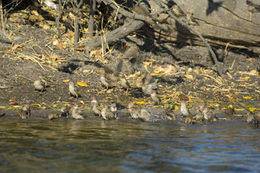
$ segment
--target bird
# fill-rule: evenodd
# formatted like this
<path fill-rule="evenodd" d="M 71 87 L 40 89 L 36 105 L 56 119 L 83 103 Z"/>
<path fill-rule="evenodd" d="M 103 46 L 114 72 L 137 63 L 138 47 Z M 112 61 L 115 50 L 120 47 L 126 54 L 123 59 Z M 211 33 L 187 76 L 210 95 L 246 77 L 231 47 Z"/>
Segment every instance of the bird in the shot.
<path fill-rule="evenodd" d="M 128 93 L 128 89 L 132 87 L 130 85 L 124 74 L 121 74 L 120 83 L 120 84 L 122 87 L 123 88 L 127 90 Z"/>
<path fill-rule="evenodd" d="M 110 107 L 111 112 L 113 112 L 115 114 L 117 111 L 117 104 L 116 103 L 112 103 Z"/>
<path fill-rule="evenodd" d="M 151 95 L 153 90 L 152 87 L 153 89 L 153 85 L 151 84 L 149 84 L 145 85 L 147 84 L 142 84 L 141 83 L 142 91 L 145 95 Z"/>
<path fill-rule="evenodd" d="M 131 117 L 131 118 L 136 119 L 138 119 L 139 115 L 140 112 L 138 112 L 140 111 L 135 108 L 133 103 L 131 101 L 128 105 L 128 110 Z"/>
<path fill-rule="evenodd" d="M 61 115 L 57 113 L 52 113 L 48 115 L 48 120 L 51 120 L 56 119 L 60 117 L 61 117 Z"/>
<path fill-rule="evenodd" d="M 165 110 L 166 115 L 167 115 L 170 120 L 176 120 L 176 117 L 174 113 L 173 114 L 174 107 L 167 103 L 168 104 L 163 104 L 163 106 Z"/>
<path fill-rule="evenodd" d="M 195 115 L 194 114 L 193 120 L 196 122 L 201 122 L 205 120 L 204 117 L 204 116 L 201 111 L 197 111 L 199 112 Z"/>
<path fill-rule="evenodd" d="M 130 109 L 134 107 L 134 103 L 130 102 L 129 104 L 128 102 L 128 109 Z"/>
<path fill-rule="evenodd" d="M 155 90 L 152 90 L 151 94 L 150 95 L 153 101 L 153 104 L 156 105 L 160 104 L 161 101 L 160 100 L 157 96 L 157 94 Z"/>
<path fill-rule="evenodd" d="M 208 122 L 215 121 L 217 121 L 217 117 L 216 117 L 214 113 L 213 115 L 213 112 L 208 110 L 208 108 L 204 105 L 200 104 L 199 107 L 199 111 L 202 113 L 203 119 L 204 120 Z"/>
<path fill-rule="evenodd" d="M 247 118 L 247 124 L 251 124 L 255 125 L 260 124 L 260 112 L 256 113 L 249 112 Z"/>
<path fill-rule="evenodd" d="M 146 85 L 151 85 L 151 88 L 154 90 L 158 89 L 157 85 L 158 81 L 158 80 L 153 78 L 149 73 L 146 73 L 143 79 L 142 80 L 143 84 Z"/>
<path fill-rule="evenodd" d="M 187 117 L 191 116 L 191 114 L 189 110 L 186 105 L 186 102 L 184 101 L 179 102 L 181 103 L 180 110 L 182 114 L 183 115 Z"/>
<path fill-rule="evenodd" d="M 98 103 L 95 97 L 91 97 L 91 102 L 92 110 L 94 113 L 94 115 L 99 116 L 101 115 L 101 113 L 97 106 L 98 106 Z"/>
<path fill-rule="evenodd" d="M 45 82 L 42 80 L 37 78 L 34 82 L 33 84 L 35 89 L 35 90 L 43 92 L 44 91 L 46 86 L 45 87 Z"/>
<path fill-rule="evenodd" d="M 72 114 L 71 113 L 72 117 L 73 118 L 77 120 L 83 120 L 84 118 L 81 114 L 80 116 L 81 112 L 81 111 L 77 104 L 74 104 L 74 105 L 71 110 Z"/>
<path fill-rule="evenodd" d="M 186 117 L 185 120 L 185 124 L 193 124 L 194 122 L 191 117 Z"/>
<path fill-rule="evenodd" d="M 38 78 L 42 81 L 40 82 L 44 83 L 45 88 L 47 85 L 48 87 L 48 82 L 46 81 L 47 79 L 38 73 Z"/>
<path fill-rule="evenodd" d="M 136 5 L 133 9 L 133 11 L 137 13 L 138 14 L 146 16 L 150 16 L 149 6 L 143 2 L 140 2 L 140 3 Z"/>
<path fill-rule="evenodd" d="M 255 113 L 251 111 L 247 107 L 240 103 L 237 104 L 242 107 L 246 112 L 247 110 L 247 124 L 250 124 L 255 125 L 260 124 L 260 112 L 256 113 Z"/>
<path fill-rule="evenodd" d="M 68 85 L 69 83 L 69 91 L 70 95 L 76 98 L 80 97 L 79 96 L 78 92 L 75 86 L 74 82 L 73 82 L 69 80 L 67 83 Z"/>
<path fill-rule="evenodd" d="M 61 118 L 62 117 L 68 118 L 69 116 L 69 107 L 65 106 L 62 106 L 60 110 L 61 112 L 60 116 L 61 114 Z"/>
<path fill-rule="evenodd" d="M 133 74 L 135 71 L 135 69 L 134 69 L 132 61 L 135 59 L 133 58 L 130 60 L 126 58 L 121 58 L 122 63 L 121 66 L 121 70 L 120 72 L 128 75 L 131 74 Z"/>
<path fill-rule="evenodd" d="M 53 9 L 58 10 L 58 6 L 55 2 L 55 0 L 42 0 L 44 1 L 40 1 L 42 2 L 47 6 Z"/>
<path fill-rule="evenodd" d="M 150 121 L 151 119 L 151 114 L 144 108 L 142 108 L 140 112 L 140 114 L 138 118 L 142 120 L 143 121 Z"/>
<path fill-rule="evenodd" d="M 130 108 L 129 111 L 131 118 L 136 119 L 138 119 L 140 115 L 139 114 L 139 110 L 138 110 L 134 108 Z"/>
<path fill-rule="evenodd" d="M 25 105 L 24 105 L 20 111 L 20 113 L 18 113 L 18 117 L 20 117 L 22 119 L 26 119 L 30 117 L 31 115 L 31 110 L 29 105 L 27 104 Z"/>
<path fill-rule="evenodd" d="M 123 54 L 123 58 L 124 58 L 130 61 L 134 58 L 135 58 L 139 55 L 139 51 L 140 51 L 137 45 L 135 44 L 130 44 L 126 43 L 125 45 L 126 49 L 124 53 Z"/>
<path fill-rule="evenodd" d="M 103 86 L 107 89 L 109 89 L 109 85 L 108 81 L 105 76 L 104 73 L 105 72 L 100 72 L 100 79 L 102 86 Z"/>
<path fill-rule="evenodd" d="M 116 119 L 116 117 L 114 113 L 109 109 L 107 105 L 104 106 L 102 105 L 103 108 L 101 110 L 101 114 L 103 119 L 105 120 L 109 120 Z"/>

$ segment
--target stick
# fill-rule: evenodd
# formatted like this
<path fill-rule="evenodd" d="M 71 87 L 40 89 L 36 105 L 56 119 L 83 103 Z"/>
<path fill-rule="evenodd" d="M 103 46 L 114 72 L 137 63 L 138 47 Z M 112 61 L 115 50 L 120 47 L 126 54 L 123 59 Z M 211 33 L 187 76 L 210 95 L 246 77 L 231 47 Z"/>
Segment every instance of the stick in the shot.
<path fill-rule="evenodd" d="M 89 16 L 88 29 L 88 33 L 89 37 L 92 37 L 94 34 L 94 16 L 96 9 L 96 0 L 92 0 L 88 1 L 90 2 L 90 9 Z"/>

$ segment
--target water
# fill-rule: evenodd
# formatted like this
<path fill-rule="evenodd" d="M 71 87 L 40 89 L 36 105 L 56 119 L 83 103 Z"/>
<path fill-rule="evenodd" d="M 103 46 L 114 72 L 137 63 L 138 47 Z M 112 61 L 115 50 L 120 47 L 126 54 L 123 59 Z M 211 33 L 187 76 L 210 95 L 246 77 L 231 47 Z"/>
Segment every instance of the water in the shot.
<path fill-rule="evenodd" d="M 83 120 L 85 121 L 67 120 L 48 121 L 46 120 L 33 120 L 25 121 L 13 119 L 0 119 L 0 172 L 96 172 L 140 172 L 144 173 L 157 172 L 260 172 L 260 128 L 255 128 L 248 126 L 244 123 L 238 122 L 224 121 L 220 123 L 211 125 L 187 125 L 170 122 L 158 123 L 130 122 Z"/>

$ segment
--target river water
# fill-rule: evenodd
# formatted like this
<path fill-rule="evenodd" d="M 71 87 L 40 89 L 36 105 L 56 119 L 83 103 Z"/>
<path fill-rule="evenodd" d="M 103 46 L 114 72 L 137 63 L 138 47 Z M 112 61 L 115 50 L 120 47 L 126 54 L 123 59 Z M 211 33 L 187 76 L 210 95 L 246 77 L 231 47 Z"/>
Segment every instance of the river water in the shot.
<path fill-rule="evenodd" d="M 223 121 L 216 124 L 208 125 L 188 125 L 171 122 L 152 123 L 140 122 L 129 122 L 85 120 L 81 121 L 73 120 L 59 120 L 55 121 L 39 120 L 0 119 L 0 172 L 69 172 L 143 172 L 240 172 L 260 172 L 260 128 L 256 128 L 249 126 L 244 122 L 239 122 Z"/>

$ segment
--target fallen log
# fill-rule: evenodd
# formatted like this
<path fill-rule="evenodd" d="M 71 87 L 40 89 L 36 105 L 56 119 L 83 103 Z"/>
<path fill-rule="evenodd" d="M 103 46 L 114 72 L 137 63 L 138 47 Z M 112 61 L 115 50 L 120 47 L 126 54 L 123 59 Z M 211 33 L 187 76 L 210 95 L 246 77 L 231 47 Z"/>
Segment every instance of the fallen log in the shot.
<path fill-rule="evenodd" d="M 258 11 L 254 12 L 254 13 L 249 10 L 246 1 L 240 0 L 217 1 L 215 2 L 208 0 L 199 0 L 195 2 L 191 5 L 189 0 L 175 0 L 176 3 L 185 13 L 192 14 L 193 19 L 195 20 L 197 24 L 192 26 L 195 30 L 199 31 L 204 38 L 212 45 L 217 46 L 224 46 L 229 45 L 229 47 L 237 48 L 248 49 L 256 53 L 260 53 L 259 46 L 260 48 L 260 12 Z M 165 40 L 176 40 L 176 42 L 182 42 L 187 43 L 192 38 L 193 43 L 201 45 L 201 44 L 197 36 L 178 24 L 175 20 L 164 13 L 159 13 L 158 21 L 164 21 L 164 25 L 168 25 L 168 29 L 172 32 L 162 33 L 159 29 L 154 32 L 161 33 Z M 160 7 L 155 3 L 150 3 L 152 11 L 156 11 Z M 183 39 L 179 40 L 178 41 L 178 37 Z"/>

